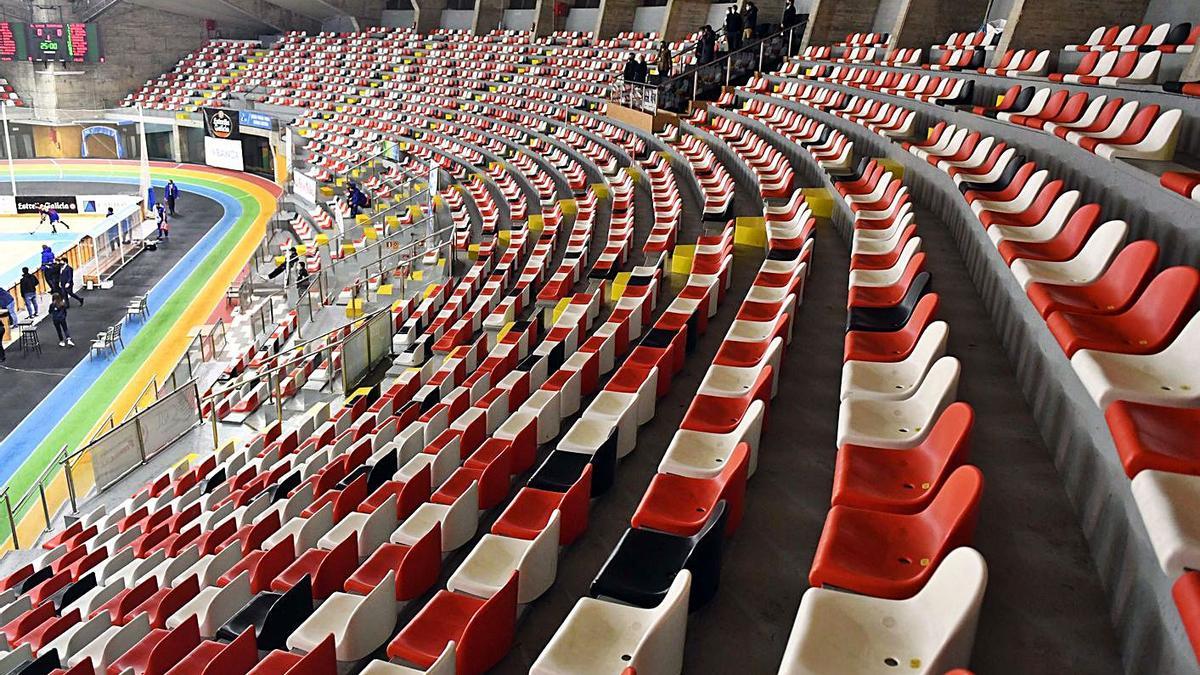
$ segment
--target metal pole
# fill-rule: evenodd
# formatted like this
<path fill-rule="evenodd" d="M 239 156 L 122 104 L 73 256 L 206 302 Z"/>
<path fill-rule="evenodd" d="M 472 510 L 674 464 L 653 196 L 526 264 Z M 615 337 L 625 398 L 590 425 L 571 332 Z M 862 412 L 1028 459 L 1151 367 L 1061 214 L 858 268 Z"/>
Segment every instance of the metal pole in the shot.
<path fill-rule="evenodd" d="M 139 419 L 136 417 L 134 418 L 135 424 L 135 428 L 137 432 L 138 447 L 141 460 L 143 465 L 147 462 L 147 458 L 141 428 L 141 424 Z"/>
<path fill-rule="evenodd" d="M 15 521 L 10 499 L 7 490 L 4 494 L 4 499 L 5 509 L 12 539 L 14 551 L 15 550 L 20 548 Z"/>
<path fill-rule="evenodd" d="M 283 403 L 281 394 L 279 373 L 275 372 L 270 377 L 272 383 L 276 405 L 277 419 L 282 423 L 283 415 Z"/>
<path fill-rule="evenodd" d="M 44 485 L 39 481 L 38 486 L 42 508 L 46 524 L 45 531 L 49 531 L 51 528 L 51 518 L 49 509 L 46 498 Z"/>
<path fill-rule="evenodd" d="M 4 136 L 10 182 L 12 193 L 15 199 L 17 193 L 17 189 L 15 177 L 14 163 L 12 153 L 7 110 L 10 104 L 6 102 L 0 106 L 0 116 L 3 120 Z M 16 542 L 14 531 L 14 549 Z"/>
<path fill-rule="evenodd" d="M 211 402 L 211 427 L 213 439 L 213 448 L 215 452 L 220 449 L 219 440 L 219 434 L 217 412 L 215 398 Z"/>
<path fill-rule="evenodd" d="M 70 458 L 66 454 L 66 447 L 64 447 L 63 463 L 64 473 L 67 485 L 72 514 L 78 513 L 77 495 L 70 464 Z"/>

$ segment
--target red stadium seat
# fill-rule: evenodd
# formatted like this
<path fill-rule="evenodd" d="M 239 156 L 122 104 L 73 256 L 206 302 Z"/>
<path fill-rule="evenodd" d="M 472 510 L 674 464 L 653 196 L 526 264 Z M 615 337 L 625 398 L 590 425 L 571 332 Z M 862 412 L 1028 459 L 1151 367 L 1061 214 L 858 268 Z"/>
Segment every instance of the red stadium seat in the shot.
<path fill-rule="evenodd" d="M 490 598 L 482 598 L 444 590 L 438 592 L 433 598 L 387 646 L 387 655 L 393 659 L 401 659 L 428 668 L 440 657 L 447 643 L 456 642 L 456 666 L 458 675 L 478 675 L 495 666 L 507 653 L 512 643 L 515 627 L 518 580 L 515 571 L 506 584 Z"/>
<path fill-rule="evenodd" d="M 1190 267 L 1173 267 L 1162 272 L 1150 282 L 1140 297 L 1125 311 L 1111 315 L 1079 314 L 1062 311 L 1051 314 L 1047 320 L 1048 327 L 1069 357 L 1081 349 L 1133 354 L 1148 354 L 1160 351 L 1171 341 L 1191 315 L 1200 291 L 1200 271 Z"/>
<path fill-rule="evenodd" d="M 954 471 L 927 508 L 916 514 L 897 514 L 840 506 L 833 507 L 827 517 L 809 577 L 810 584 L 819 587 L 827 585 L 881 598 L 900 599 L 912 597 L 921 589 L 943 557 L 954 548 L 971 544 L 983 485 L 982 473 L 968 464 Z"/>

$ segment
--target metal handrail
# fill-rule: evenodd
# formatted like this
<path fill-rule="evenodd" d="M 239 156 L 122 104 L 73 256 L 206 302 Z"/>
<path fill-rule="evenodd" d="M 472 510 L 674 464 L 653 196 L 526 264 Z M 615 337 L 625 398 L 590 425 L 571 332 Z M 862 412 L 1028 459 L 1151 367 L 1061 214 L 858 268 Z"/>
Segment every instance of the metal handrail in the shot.
<path fill-rule="evenodd" d="M 139 405 L 148 390 L 152 390 L 155 391 L 157 401 L 157 375 L 153 375 L 151 379 L 139 394 L 134 400 L 134 405 L 127 414 L 123 418 L 123 423 L 133 416 L 137 415 L 139 411 Z"/>
<path fill-rule="evenodd" d="M 712 60 L 702 64 L 698 63 L 687 70 L 681 72 L 659 83 L 660 87 L 693 77 L 701 70 L 711 66 L 725 62 L 737 55 L 760 49 L 762 45 L 782 34 L 794 34 L 798 29 L 802 34 L 807 25 L 807 21 L 801 21 L 787 28 L 782 28 L 778 31 L 764 36 L 744 45 L 737 50 L 727 52 L 722 56 L 717 57 Z"/>
<path fill-rule="evenodd" d="M 33 499 L 35 495 L 39 497 L 45 522 L 43 532 L 51 530 L 52 517 L 46 496 L 45 489 L 52 470 L 59 466 L 67 451 L 65 444 L 47 466 L 26 492 L 19 497 L 14 505 L 11 498 L 9 486 L 5 486 L 0 493 L 0 500 L 4 503 L 5 513 L 9 526 L 9 533 L 12 539 L 14 549 L 19 548 L 19 541 L 17 533 L 17 519 L 21 514 L 22 509 Z"/>

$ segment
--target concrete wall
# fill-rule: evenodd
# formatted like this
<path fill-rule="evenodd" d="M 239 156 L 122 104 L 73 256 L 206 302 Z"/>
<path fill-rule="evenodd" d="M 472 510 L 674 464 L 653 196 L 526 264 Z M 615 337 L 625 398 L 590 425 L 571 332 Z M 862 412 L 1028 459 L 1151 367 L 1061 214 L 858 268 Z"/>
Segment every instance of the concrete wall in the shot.
<path fill-rule="evenodd" d="M 356 19 L 361 29 L 381 25 L 383 11 L 386 6 L 386 0 L 331 0 L 328 4 L 336 7 Z"/>
<path fill-rule="evenodd" d="M 868 32 L 872 30 L 881 0 L 813 0 L 810 11 L 810 16 L 804 44 L 824 45 L 842 41 L 848 34 L 856 32 Z"/>
<path fill-rule="evenodd" d="M 70 109 L 91 109 L 115 106 L 128 94 L 146 82 L 172 69 L 186 54 L 203 46 L 209 40 L 203 20 L 120 3 L 97 18 L 105 51 L 105 62 L 100 64 L 0 63 L 0 73 L 12 82 L 21 96 L 38 107 Z M 217 25 L 224 37 L 252 40 L 256 37 L 251 29 Z M 65 8 L 64 20 L 73 20 Z M 66 72 L 77 74 L 53 74 Z"/>
<path fill-rule="evenodd" d="M 976 30 L 983 24 L 988 4 L 987 0 L 907 0 L 901 7 L 894 29 L 890 31 L 893 35 L 893 46 L 903 48 L 922 48 L 928 50 L 930 45 L 941 42 L 953 32 Z M 1085 0 L 1092 3 L 1096 0 Z"/>
<path fill-rule="evenodd" d="M 485 34 L 497 29 L 504 18 L 505 10 L 505 0 L 476 0 L 474 17 L 472 29 L 476 34 Z"/>
<path fill-rule="evenodd" d="M 572 8 L 566 18 L 564 30 L 569 31 L 586 31 L 597 32 L 601 10 L 598 8 Z"/>
<path fill-rule="evenodd" d="M 654 29 L 666 40 L 671 41 L 682 39 L 693 33 L 701 27 L 708 21 L 710 16 L 710 4 L 708 0 L 668 0 L 662 23 Z"/>
<path fill-rule="evenodd" d="M 436 28 L 443 26 L 443 16 L 447 2 L 446 0 L 413 0 L 417 30 L 424 33 L 432 32 Z M 462 27 L 469 28 L 473 10 L 468 12 L 467 25 Z"/>
<path fill-rule="evenodd" d="M 999 46 L 1001 52 L 1010 45 L 1014 48 L 1026 48 L 1049 49 L 1055 54 L 1066 44 L 1077 44 L 1083 42 L 1096 27 L 1103 25 L 1140 23 L 1146 14 L 1150 0 L 1106 0 L 1102 3 L 1091 0 L 1013 0 L 1006 31 Z M 1195 0 L 1182 0 L 1192 2 L 1194 7 Z"/>
<path fill-rule="evenodd" d="M 634 30 L 635 16 L 639 8 L 639 0 L 601 0 L 599 11 L 599 18 L 595 27 L 596 36 L 601 39 L 611 38 L 622 32 Z M 652 30 L 657 30 L 657 23 Z"/>
<path fill-rule="evenodd" d="M 893 30 L 904 4 L 905 0 L 881 0 L 877 9 L 872 26 L 871 32 L 889 32 Z"/>
<path fill-rule="evenodd" d="M 472 29 L 474 21 L 475 10 L 452 10 L 446 9 L 441 12 L 441 16 L 440 27 L 451 29 Z"/>
<path fill-rule="evenodd" d="M 533 29 L 534 23 L 537 16 L 536 10 L 521 9 L 521 10 L 508 9 L 504 11 L 503 20 L 503 24 L 506 29 L 528 31 Z"/>
<path fill-rule="evenodd" d="M 405 28 L 412 27 L 416 17 L 416 10 L 385 10 L 382 16 L 381 25 L 386 27 L 401 28 Z"/>
<path fill-rule="evenodd" d="M 636 7 L 631 28 L 614 29 L 611 33 L 615 34 L 627 30 L 646 33 L 651 32 L 657 32 L 661 30 L 667 17 L 667 6 L 654 6 L 652 7 Z M 611 18 L 606 16 L 604 20 L 607 24 Z"/>
<path fill-rule="evenodd" d="M 1200 5 L 1194 0 L 1150 0 L 1149 5 L 1143 18 L 1143 22 L 1155 24 L 1189 22 L 1194 24 L 1200 21 Z"/>
<path fill-rule="evenodd" d="M 536 36 L 545 36 L 555 31 L 560 29 L 565 22 L 565 17 L 554 17 L 554 10 L 555 0 L 537 0 L 533 13 L 532 24 L 531 28 Z"/>

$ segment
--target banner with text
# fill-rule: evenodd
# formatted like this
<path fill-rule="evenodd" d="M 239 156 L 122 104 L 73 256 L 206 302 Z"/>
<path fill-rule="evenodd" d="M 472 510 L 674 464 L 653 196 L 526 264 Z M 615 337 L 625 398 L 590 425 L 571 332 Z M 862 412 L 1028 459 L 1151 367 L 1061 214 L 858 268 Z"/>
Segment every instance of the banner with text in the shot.
<path fill-rule="evenodd" d="M 205 162 L 210 166 L 238 171 L 244 171 L 244 162 L 241 139 L 240 120 L 237 111 L 220 108 L 211 108 L 205 107 L 203 111 L 205 135 Z"/>

